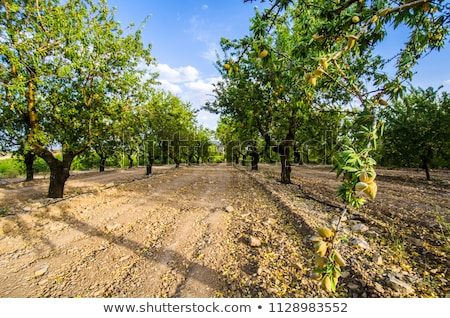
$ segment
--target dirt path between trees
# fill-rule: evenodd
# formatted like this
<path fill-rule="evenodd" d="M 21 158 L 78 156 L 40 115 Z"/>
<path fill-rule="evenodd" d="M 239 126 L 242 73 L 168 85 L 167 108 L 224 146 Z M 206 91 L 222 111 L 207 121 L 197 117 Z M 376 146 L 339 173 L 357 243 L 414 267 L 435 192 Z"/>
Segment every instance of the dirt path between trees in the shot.
<path fill-rule="evenodd" d="M 219 169 L 205 166 L 167 171 L 151 177 L 112 187 L 110 179 L 92 180 L 85 177 L 82 181 L 75 178 L 66 186 L 73 190 L 75 182 L 82 188 L 81 181 L 93 187 L 100 187 L 106 180 L 110 187 L 94 193 L 83 194 L 48 205 L 47 200 L 32 200 L 23 205 L 26 213 L 17 213 L 3 224 L 5 234 L 0 241 L 1 251 L 0 295 L 8 297 L 163 297 L 211 297 L 224 288 L 220 272 L 223 248 L 227 239 L 226 206 L 234 204 L 233 189 L 237 180 L 233 180 L 238 172 L 228 168 Z"/>
<path fill-rule="evenodd" d="M 0 186 L 0 290 L 1 297 L 330 297 L 310 277 L 313 261 L 309 238 L 316 225 L 330 223 L 339 213 L 335 193 L 336 182 L 326 168 L 293 167 L 293 185 L 283 185 L 278 182 L 279 167 L 263 165 L 258 173 L 222 164 L 182 167 L 155 167 L 153 176 L 144 177 L 144 168 L 77 174 L 68 179 L 64 200 L 45 199 L 47 180 L 37 180 L 31 183 L 7 182 Z M 380 173 L 381 188 L 380 201 L 370 203 L 364 211 L 350 216 L 343 229 L 348 241 L 342 248 L 350 266 L 343 270 L 343 278 L 334 297 L 415 297 L 419 296 L 444 297 L 449 295 L 448 268 L 448 243 L 444 226 L 448 224 L 449 194 L 448 172 L 431 184 L 405 180 L 391 172 Z M 391 191 L 398 190 L 402 179 L 405 192 L 414 183 L 414 194 L 390 202 Z M 370 249 L 353 249 L 351 242 L 357 238 L 368 240 Z M 404 223 L 390 229 L 389 220 L 411 223 L 403 233 Z M 351 228 L 356 224 L 366 224 L 370 230 L 362 233 Z M 403 289 L 391 284 L 394 276 L 405 284 Z M 433 208 L 420 196 L 426 193 Z M 391 202 L 397 204 L 398 215 L 393 211 Z M 434 213 L 441 213 L 443 219 L 437 219 Z M 415 216 L 427 212 L 425 219 Z M 390 218 L 387 211 L 396 216 Z"/>

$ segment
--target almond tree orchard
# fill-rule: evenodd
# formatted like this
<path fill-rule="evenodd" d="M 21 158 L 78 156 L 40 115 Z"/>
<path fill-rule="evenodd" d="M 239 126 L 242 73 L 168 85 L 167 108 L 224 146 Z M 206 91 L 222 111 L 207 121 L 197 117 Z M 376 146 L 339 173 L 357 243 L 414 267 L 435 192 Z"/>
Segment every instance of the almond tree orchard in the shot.
<path fill-rule="evenodd" d="M 450 4 L 446 1 L 393 1 L 389 0 L 371 1 L 352 0 L 342 1 L 277 0 L 271 2 L 271 6 L 263 12 L 257 12 L 251 21 L 250 34 L 242 39 L 221 39 L 223 57 L 216 63 L 224 79 L 216 85 L 216 99 L 205 107 L 223 116 L 221 130 L 222 136 L 226 136 L 226 126 L 241 134 L 232 138 L 251 138 L 256 131 L 265 142 L 265 149 L 273 149 L 281 160 L 281 183 L 290 183 L 291 159 L 294 145 L 317 137 L 308 126 L 320 127 L 316 119 L 331 114 L 331 122 L 343 123 L 345 118 L 351 125 L 338 125 L 333 128 L 338 135 L 335 141 L 339 148 L 334 155 L 334 163 L 337 176 L 343 176 L 337 195 L 346 203 L 341 218 L 349 210 L 360 207 L 368 198 L 374 200 L 377 193 L 375 156 L 383 130 L 383 123 L 379 117 L 380 110 L 405 96 L 407 84 L 413 77 L 413 68 L 419 60 L 430 52 L 442 48 L 447 38 L 450 19 Z M 330 292 L 335 290 L 345 259 L 338 253 L 339 222 L 335 228 L 321 227 L 312 239 L 316 250 L 316 267 L 313 272 L 323 288 Z M 407 41 L 399 45 L 397 53 L 392 56 L 379 56 L 374 51 L 388 34 L 401 28 L 407 35 Z M 387 68 L 393 61 L 395 65 L 394 70 Z"/>
<path fill-rule="evenodd" d="M 123 111 L 125 105 L 113 104 L 116 95 L 124 95 L 133 90 L 132 84 L 142 74 L 136 69 L 139 63 L 150 64 L 152 60 L 150 53 L 142 44 L 139 31 L 125 35 L 105 1 L 96 2 L 87 0 L 71 1 L 62 4 L 58 1 L 3 1 L 1 8 L 1 95 L 4 100 L 2 110 L 2 119 L 11 124 L 22 122 L 26 124 L 25 134 L 21 137 L 26 150 L 44 159 L 50 168 L 51 172 L 48 196 L 54 198 L 62 197 L 64 188 L 73 159 L 89 147 L 93 137 L 108 124 L 107 118 Z M 51 149 L 61 149 L 62 158 L 57 158 Z"/>
<path fill-rule="evenodd" d="M 156 75 L 147 68 L 156 62 L 150 54 L 150 46 L 145 48 L 141 38 L 141 27 L 132 32 L 133 24 L 124 32 L 106 1 L 79 0 L 65 2 L 51 1 L 2 1 L 0 8 L 0 79 L 0 93 L 2 97 L 0 113 L 0 138 L 3 152 L 18 152 L 23 156 L 29 172 L 27 179 L 32 180 L 33 162 L 37 155 L 46 162 L 50 170 L 48 197 L 59 198 L 63 196 L 65 184 L 74 158 L 94 150 L 100 162 L 100 171 L 104 171 L 107 159 L 122 153 L 131 168 L 138 153 L 147 154 L 146 163 L 149 175 L 156 155 L 163 156 L 160 161 L 167 163 L 171 160 L 178 166 L 185 157 L 182 149 L 195 145 L 188 144 L 185 136 L 197 131 L 195 113 L 190 106 L 179 98 L 156 88 Z"/>

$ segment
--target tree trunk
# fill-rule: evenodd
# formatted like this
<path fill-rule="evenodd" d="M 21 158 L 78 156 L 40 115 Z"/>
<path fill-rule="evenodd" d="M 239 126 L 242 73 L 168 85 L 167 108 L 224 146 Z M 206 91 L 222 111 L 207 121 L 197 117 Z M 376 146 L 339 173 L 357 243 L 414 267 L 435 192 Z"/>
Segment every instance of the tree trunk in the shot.
<path fill-rule="evenodd" d="M 293 145 L 293 139 L 294 133 L 290 130 L 285 141 L 282 142 L 278 150 L 280 154 L 281 163 L 282 167 L 281 176 L 281 183 L 286 184 L 291 184 L 291 169 L 292 171 L 290 160 L 290 155 L 291 149 Z"/>
<path fill-rule="evenodd" d="M 62 160 L 64 161 L 55 160 L 50 163 L 48 162 L 51 172 L 50 177 L 50 181 L 48 193 L 48 198 L 62 198 L 64 193 L 64 188 L 66 180 L 68 179 L 70 175 L 69 173 L 70 167 L 72 160 Z"/>
<path fill-rule="evenodd" d="M 104 172 L 105 170 L 106 157 L 101 157 L 100 161 L 100 165 L 99 170 L 100 172 Z"/>
<path fill-rule="evenodd" d="M 247 155 L 244 154 L 242 157 L 242 161 L 241 162 L 242 166 L 246 166 L 246 163 Z"/>
<path fill-rule="evenodd" d="M 36 157 L 34 153 L 30 152 L 26 152 L 28 153 L 24 154 L 24 162 L 26 166 L 26 182 L 34 180 L 34 175 L 33 164 Z"/>
<path fill-rule="evenodd" d="M 152 174 L 152 167 L 154 162 L 154 158 L 150 155 L 149 156 L 149 161 L 147 165 L 146 166 L 146 175 L 148 176 Z"/>
<path fill-rule="evenodd" d="M 255 170 L 256 172 L 258 169 L 258 164 L 260 159 L 260 155 L 256 151 L 252 151 L 250 154 L 251 158 L 252 156 L 251 165 L 251 170 Z"/>
<path fill-rule="evenodd" d="M 286 184 L 291 184 L 291 170 L 292 170 L 289 158 L 289 151 L 288 149 L 284 152 L 288 154 L 285 154 L 280 156 L 281 158 L 282 169 L 281 174 L 281 183 Z"/>
<path fill-rule="evenodd" d="M 161 156 L 162 160 L 161 163 L 164 164 L 169 164 L 169 141 L 162 141 L 161 144 Z"/>
<path fill-rule="evenodd" d="M 301 161 L 301 156 L 300 151 L 297 150 L 299 149 L 295 150 L 294 151 L 294 163 L 298 163 L 299 165 L 303 164 L 301 163 L 302 159 Z"/>
<path fill-rule="evenodd" d="M 426 178 L 429 182 L 431 180 L 430 171 L 430 164 L 428 158 L 423 158 L 422 160 L 423 166 L 423 170 L 424 168 L 426 174 Z"/>
<path fill-rule="evenodd" d="M 237 164 L 235 165 L 239 164 L 239 155 L 234 155 L 235 164 Z"/>
<path fill-rule="evenodd" d="M 263 153 L 264 162 L 269 163 L 274 163 L 274 161 L 271 156 L 271 151 L 272 141 L 270 135 L 266 134 L 265 133 L 264 138 L 265 143 Z"/>

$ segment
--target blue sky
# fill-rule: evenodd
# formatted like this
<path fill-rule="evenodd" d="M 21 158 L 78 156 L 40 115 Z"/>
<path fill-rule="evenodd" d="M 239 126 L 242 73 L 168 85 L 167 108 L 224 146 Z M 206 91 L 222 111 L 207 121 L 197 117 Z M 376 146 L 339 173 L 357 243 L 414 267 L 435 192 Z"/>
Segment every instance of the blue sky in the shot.
<path fill-rule="evenodd" d="M 269 4 L 249 3 L 244 4 L 242 0 L 224 0 L 218 1 L 192 0 L 108 0 L 109 5 L 116 8 L 116 19 L 121 22 L 123 29 L 133 21 L 138 27 L 149 14 L 150 18 L 145 25 L 142 35 L 145 44 L 152 43 L 152 54 L 159 65 L 156 70 L 160 75 L 158 80 L 162 83 L 162 87 L 176 94 L 186 102 L 190 102 L 195 109 L 200 109 L 204 104 L 206 99 L 211 99 L 212 84 L 220 79 L 220 75 L 214 65 L 216 58 L 216 52 L 220 51 L 220 37 L 235 38 L 240 38 L 248 34 L 249 20 L 254 14 L 256 5 L 261 9 Z M 200 111 L 197 117 L 200 124 L 211 129 L 216 129 L 218 116 L 205 111 Z"/>
<path fill-rule="evenodd" d="M 108 0 L 109 5 L 117 8 L 116 17 L 121 23 L 123 28 L 133 22 L 138 26 L 147 16 L 151 16 L 145 25 L 142 35 L 145 44 L 152 43 L 152 54 L 158 63 L 157 72 L 161 75 L 158 79 L 164 88 L 174 93 L 197 109 L 204 105 L 205 100 L 211 99 L 212 84 L 218 80 L 220 76 L 214 65 L 216 58 L 216 52 L 220 50 L 219 42 L 221 37 L 233 39 L 242 37 L 248 34 L 249 20 L 254 14 L 256 5 L 261 11 L 268 3 L 243 3 L 243 0 Z M 443 84 L 445 90 L 450 91 L 450 50 L 448 44 L 446 49 L 432 54 L 423 59 L 415 69 L 418 73 L 415 77 L 413 84 L 425 88 L 429 86 L 437 87 Z M 207 128 L 216 129 L 218 116 L 201 110 L 198 115 L 198 122 Z M 382 52 L 388 52 L 399 44 L 402 34 L 388 37 L 378 51 Z"/>

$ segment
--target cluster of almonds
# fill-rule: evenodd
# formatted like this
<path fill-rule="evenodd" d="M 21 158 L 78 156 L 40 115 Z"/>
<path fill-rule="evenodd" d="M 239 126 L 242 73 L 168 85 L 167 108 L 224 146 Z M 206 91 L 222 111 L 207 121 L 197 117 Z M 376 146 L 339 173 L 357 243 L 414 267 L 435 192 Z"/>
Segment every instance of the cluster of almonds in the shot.
<path fill-rule="evenodd" d="M 375 177 L 376 179 L 376 174 L 375 170 L 371 169 L 365 169 L 361 171 L 361 172 L 358 183 L 356 183 L 355 188 L 356 191 L 361 191 L 367 195 L 367 196 L 373 200 L 376 196 L 377 192 L 377 185 L 374 181 Z"/>
<path fill-rule="evenodd" d="M 239 69 L 237 65 L 235 65 L 233 67 L 233 63 L 234 63 L 232 59 L 229 59 L 229 61 L 223 65 L 224 69 L 228 70 L 226 71 L 234 70 L 236 73 Z"/>
<path fill-rule="evenodd" d="M 307 73 L 305 76 L 305 80 L 310 84 L 313 86 L 316 86 L 317 82 L 317 78 L 326 72 L 326 70 L 328 67 L 328 62 L 326 58 L 320 58 L 319 61 L 319 65 L 317 68 L 317 69 L 310 73 Z"/>
<path fill-rule="evenodd" d="M 329 292 L 333 291 L 332 285 L 336 286 L 341 273 L 340 268 L 347 264 L 337 250 L 334 249 L 332 243 L 335 233 L 333 230 L 326 227 L 320 227 L 317 231 L 318 235 L 314 235 L 309 239 L 314 243 L 315 255 L 314 253 L 316 267 L 311 275 L 312 278 L 320 281 L 320 286 Z"/>

